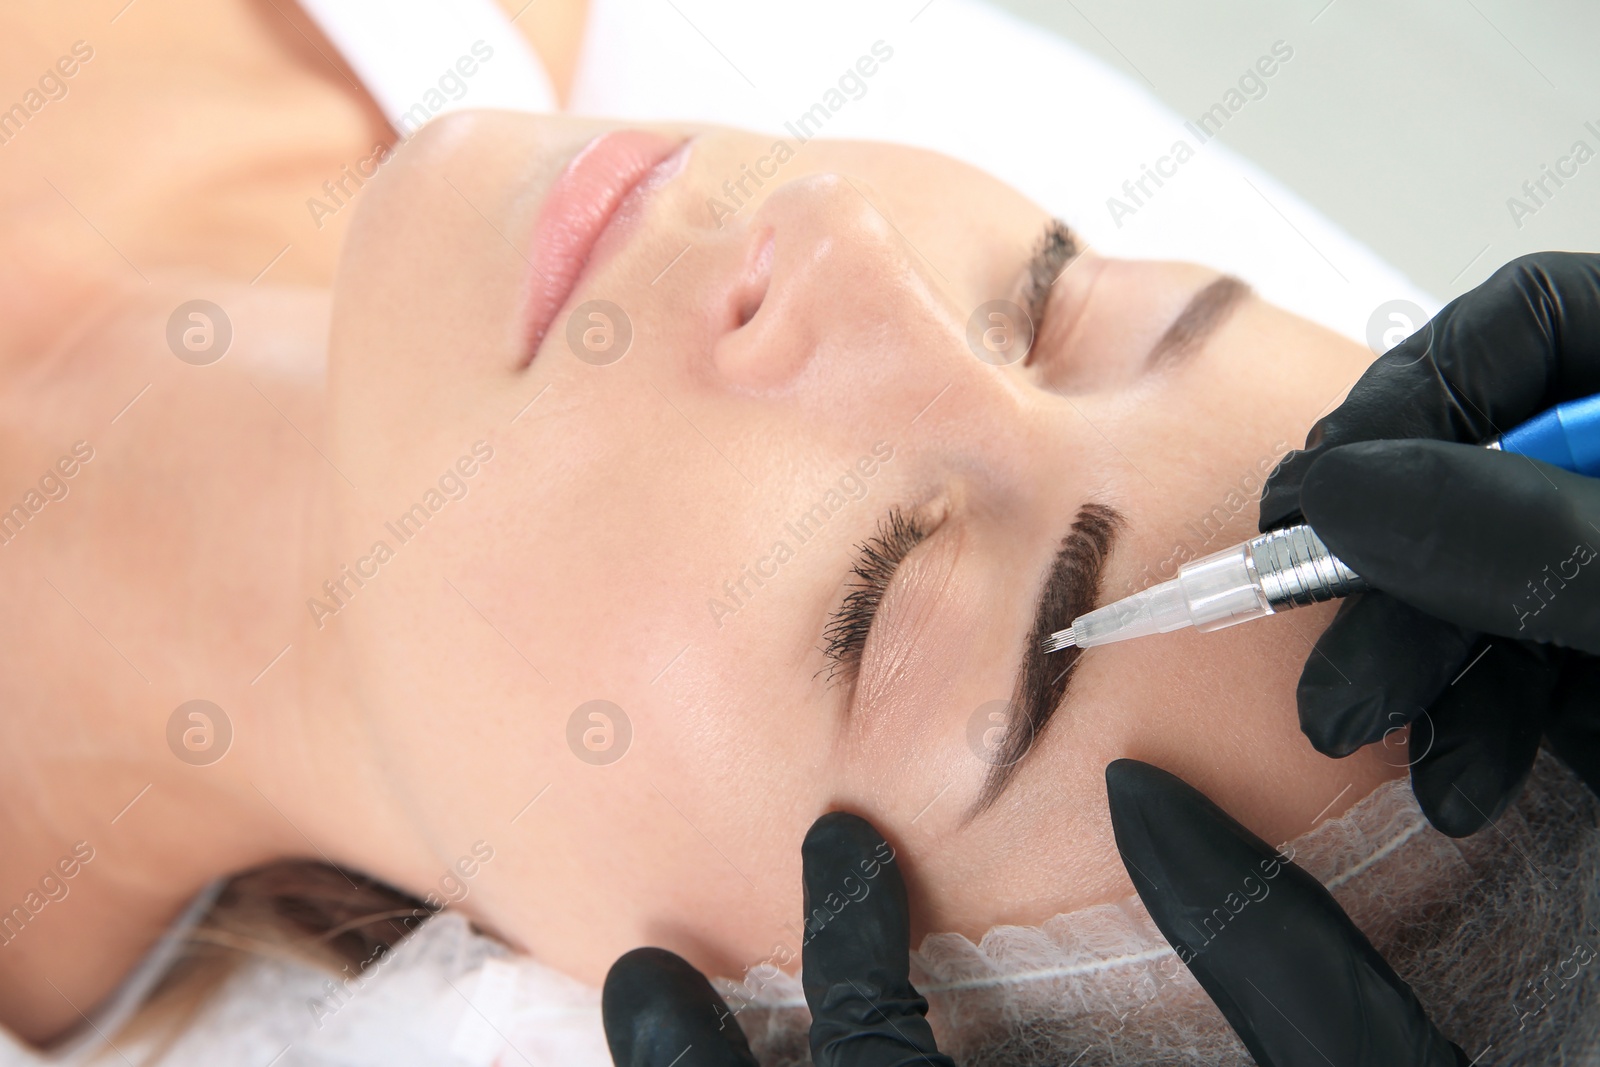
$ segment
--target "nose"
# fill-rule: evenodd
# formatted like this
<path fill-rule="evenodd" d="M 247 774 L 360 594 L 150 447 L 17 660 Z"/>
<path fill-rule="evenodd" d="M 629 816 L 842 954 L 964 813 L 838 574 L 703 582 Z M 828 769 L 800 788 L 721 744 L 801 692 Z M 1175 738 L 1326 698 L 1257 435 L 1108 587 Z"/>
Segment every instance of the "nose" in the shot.
<path fill-rule="evenodd" d="M 951 343 L 949 303 L 915 264 L 915 254 L 873 202 L 860 181 L 833 173 L 798 178 L 771 192 L 751 218 L 743 265 L 727 291 L 725 327 L 713 344 L 713 363 L 725 383 L 743 390 L 766 391 L 785 388 L 806 377 L 825 377 L 840 373 L 860 374 L 862 359 L 878 361 L 878 375 L 904 373 L 920 353 L 924 375 L 932 352 Z"/>

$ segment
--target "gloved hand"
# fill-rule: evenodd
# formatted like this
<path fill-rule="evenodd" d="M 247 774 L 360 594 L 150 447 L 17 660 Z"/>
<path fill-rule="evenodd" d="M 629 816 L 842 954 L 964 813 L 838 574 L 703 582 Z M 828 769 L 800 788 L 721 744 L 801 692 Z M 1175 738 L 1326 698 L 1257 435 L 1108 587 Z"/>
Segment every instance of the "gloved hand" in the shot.
<path fill-rule="evenodd" d="M 1468 1058 L 1436 1030 L 1411 992 L 1317 880 L 1284 858 L 1195 789 L 1172 774 L 1136 760 L 1119 759 L 1106 767 L 1108 798 L 1117 846 L 1133 883 L 1159 929 L 1232 1026 L 1260 1067 L 1402 1067 L 1467 1067 Z"/>
<path fill-rule="evenodd" d="M 806 923 L 802 954 L 802 986 L 813 1018 L 809 1038 L 816 1067 L 955 1067 L 952 1060 L 938 1052 L 926 1018 L 927 1003 L 909 982 L 909 922 L 906 893 L 893 850 L 864 818 L 836 811 L 820 817 L 809 830 L 802 847 Z M 602 994 L 602 1018 L 613 1061 L 618 1067 L 753 1067 L 756 1063 L 740 1026 L 706 979 L 684 959 L 661 948 L 639 948 L 620 957 L 607 975 Z"/>
<path fill-rule="evenodd" d="M 1465 837 L 1499 815 L 1518 793 L 1542 739 L 1592 787 L 1600 792 L 1600 537 L 1600 481 L 1477 444 L 1559 402 L 1600 392 L 1600 255 L 1544 252 L 1512 261 L 1373 364 L 1339 407 L 1313 427 L 1304 450 L 1289 454 L 1268 480 L 1261 507 L 1261 530 L 1307 520 L 1331 550 L 1379 591 L 1346 600 L 1304 667 L 1297 692 L 1301 727 L 1318 751 L 1341 757 L 1409 722 L 1413 789 L 1430 822 L 1447 834 Z"/>

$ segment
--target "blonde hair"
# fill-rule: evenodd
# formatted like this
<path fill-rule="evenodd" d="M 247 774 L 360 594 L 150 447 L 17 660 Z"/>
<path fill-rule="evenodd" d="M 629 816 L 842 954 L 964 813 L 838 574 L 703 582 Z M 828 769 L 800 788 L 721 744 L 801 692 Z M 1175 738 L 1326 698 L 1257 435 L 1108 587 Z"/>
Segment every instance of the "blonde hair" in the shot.
<path fill-rule="evenodd" d="M 408 893 L 359 872 L 317 861 L 295 860 L 268 864 L 236 874 L 222 888 L 212 905 L 185 938 L 178 956 L 139 1008 L 113 1036 L 117 1043 L 150 1043 L 140 1067 L 158 1065 L 224 982 L 251 958 L 266 956 L 322 967 L 333 975 L 360 974 L 403 940 L 437 909 Z M 97 1061 L 113 1050 L 108 1041 L 92 1058 Z"/>

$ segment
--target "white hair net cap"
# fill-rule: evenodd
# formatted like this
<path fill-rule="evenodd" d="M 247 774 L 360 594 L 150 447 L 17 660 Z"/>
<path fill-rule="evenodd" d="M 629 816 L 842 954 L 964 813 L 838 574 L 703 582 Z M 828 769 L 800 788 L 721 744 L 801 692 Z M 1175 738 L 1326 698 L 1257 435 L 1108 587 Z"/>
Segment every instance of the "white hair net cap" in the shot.
<path fill-rule="evenodd" d="M 1148 916 L 1136 895 L 1123 900 L 1058 915 L 1037 926 L 997 926 L 976 943 L 958 934 L 930 934 L 913 954 L 913 982 L 928 999 L 942 1049 L 958 1054 L 986 1034 L 1024 1030 L 1040 1019 L 1076 1019 L 1079 1041 L 1111 1040 L 1130 1027 L 1169 1029 L 1171 1044 L 1198 1063 L 1223 1052 L 1243 1056 L 1243 1047 Z M 1355 921 L 1377 941 L 1409 910 L 1442 899 L 1473 872 L 1454 842 L 1430 829 L 1403 778 L 1384 784 L 1345 813 L 1289 843 L 1283 851 L 1330 888 Z M 781 1062 L 806 1014 L 798 978 L 769 970 L 724 986 L 732 1005 L 750 1004 L 739 1013 L 754 1044 L 768 1046 L 765 1061 Z"/>
<path fill-rule="evenodd" d="M 1347 811 L 1288 844 L 1296 861 L 1324 883 L 1418 994 L 1442 1030 L 1476 1056 L 1492 1043 L 1490 1062 L 1591 1062 L 1600 1045 L 1600 946 L 1600 804 L 1550 756 L 1541 757 L 1522 799 L 1489 829 L 1458 843 L 1429 828 L 1403 779 L 1384 785 Z M 290 1067 L 345 1067 L 378 1063 L 482 1067 L 509 1064 L 609 1067 L 596 990 L 474 931 L 462 915 L 445 911 L 359 976 L 343 982 L 294 959 L 257 959 L 234 976 L 161 1060 L 163 1067 L 240 1063 Z M 929 999 L 941 1046 L 968 1067 L 1166 1063 L 1217 1066 L 1250 1063 L 1244 1048 L 1153 926 L 1136 897 L 1057 916 L 1038 926 L 993 928 L 977 943 L 951 933 L 929 936 L 914 955 L 913 978 Z M 807 1014 L 797 976 L 756 966 L 739 982 L 717 982 L 764 1065 L 808 1064 Z M 0 1039 L 0 1067 L 68 1063 Z M 119 1041 L 118 1051 L 134 1063 L 149 1048 Z"/>
<path fill-rule="evenodd" d="M 1404 777 L 1384 784 L 1344 813 L 1292 841 L 1282 851 L 1322 882 L 1413 989 L 1438 1025 L 1472 1057 L 1494 1048 L 1493 1062 L 1554 1062 L 1553 1052 L 1583 1063 L 1600 1048 L 1600 967 L 1587 965 L 1600 957 L 1600 835 L 1597 800 L 1553 756 L 1541 755 L 1523 795 L 1492 827 L 1464 840 L 1449 839 L 1427 824 Z M 956 934 L 931 934 L 913 954 L 912 980 L 930 1002 L 930 1016 L 942 1050 L 969 1067 L 1120 1064 L 1249 1065 L 1244 1046 L 1153 924 L 1136 895 L 1122 901 L 1055 916 L 1041 925 L 994 927 L 977 943 Z M 805 1041 L 808 1017 L 797 977 L 768 970 L 722 985 L 763 1065 L 810 1064 Z M 1226 937 L 1226 917 L 1219 913 L 1220 937 Z"/>

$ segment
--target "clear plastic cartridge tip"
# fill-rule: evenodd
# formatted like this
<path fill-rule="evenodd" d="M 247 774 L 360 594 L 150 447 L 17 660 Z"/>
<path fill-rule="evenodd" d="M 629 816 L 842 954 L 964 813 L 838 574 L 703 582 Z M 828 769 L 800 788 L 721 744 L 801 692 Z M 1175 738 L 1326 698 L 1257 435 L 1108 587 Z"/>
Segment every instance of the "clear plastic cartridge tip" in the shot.
<path fill-rule="evenodd" d="M 1070 628 L 1049 635 L 1042 648 L 1047 654 L 1072 646 L 1084 648 L 1186 628 L 1209 632 L 1293 607 L 1345 596 L 1366 589 L 1365 583 L 1330 552 L 1308 525 L 1298 525 L 1269 533 L 1183 566 L 1176 577 L 1074 619 Z"/>

